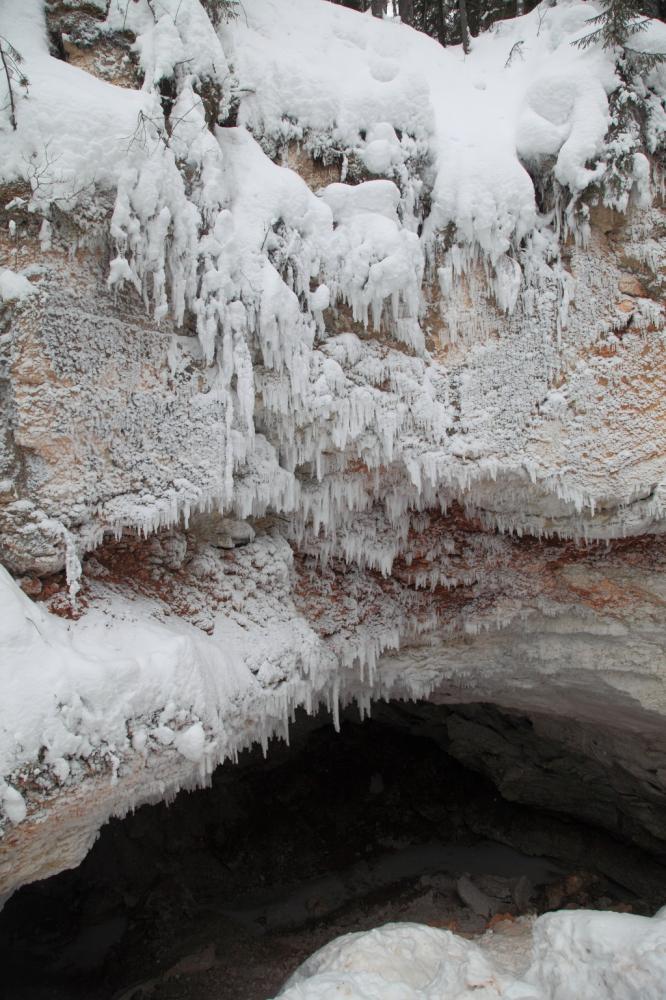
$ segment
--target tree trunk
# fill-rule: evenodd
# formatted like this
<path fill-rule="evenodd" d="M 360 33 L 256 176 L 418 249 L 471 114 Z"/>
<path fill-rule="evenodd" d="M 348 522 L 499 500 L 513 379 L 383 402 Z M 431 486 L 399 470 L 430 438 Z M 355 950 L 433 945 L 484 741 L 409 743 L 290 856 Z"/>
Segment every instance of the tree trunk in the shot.
<path fill-rule="evenodd" d="M 372 15 L 379 18 L 382 18 L 384 14 L 385 4 L 385 0 L 372 0 L 371 5 Z"/>
<path fill-rule="evenodd" d="M 446 20 L 445 5 L 447 0 L 438 0 L 438 40 L 442 46 L 446 46 L 447 39 Z"/>
<path fill-rule="evenodd" d="M 467 0 L 467 6 L 468 22 L 470 37 L 473 38 L 477 37 L 480 31 L 481 15 L 481 3 L 477 0 Z"/>
<path fill-rule="evenodd" d="M 465 54 L 468 54 L 470 50 L 470 39 L 468 22 L 466 0 L 458 0 L 459 11 L 460 15 L 460 21 L 463 50 Z"/>
<path fill-rule="evenodd" d="M 399 13 L 402 22 L 410 25 L 413 24 L 414 15 L 413 12 L 413 0 L 399 0 Z"/>

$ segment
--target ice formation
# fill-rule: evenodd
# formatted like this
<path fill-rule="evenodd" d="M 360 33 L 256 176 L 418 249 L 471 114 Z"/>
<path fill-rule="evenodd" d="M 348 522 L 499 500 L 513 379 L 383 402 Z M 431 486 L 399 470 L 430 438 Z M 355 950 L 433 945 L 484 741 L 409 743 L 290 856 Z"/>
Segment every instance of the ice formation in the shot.
<path fill-rule="evenodd" d="M 665 530 L 666 481 L 658 428 L 664 417 L 661 162 L 666 125 L 664 67 L 629 82 L 643 102 L 642 132 L 619 114 L 629 88 L 609 52 L 573 47 L 596 5 L 572 0 L 546 4 L 477 38 L 469 58 L 397 23 L 364 17 L 321 0 L 244 0 L 242 17 L 215 26 L 200 0 L 112 1 L 96 21 L 93 43 L 125 39 L 123 78 L 92 62 L 65 62 L 50 55 L 43 0 L 3 0 L 0 31 L 22 55 L 30 89 L 16 88 L 18 130 L 0 128 L 0 173 L 9 221 L 1 243 L 0 298 L 12 326 L 0 336 L 0 557 L 13 575 L 0 569 L 0 821 L 8 841 L 59 808 L 70 823 L 80 787 L 96 787 L 96 813 L 55 864 L 76 864 L 108 815 L 206 779 L 215 765 L 253 741 L 286 735 L 293 708 L 357 702 L 363 714 L 374 697 L 476 692 L 558 702 L 566 679 L 589 695 L 604 668 L 602 700 L 609 717 L 622 706 L 663 713 L 664 642 L 652 619 L 661 595 L 661 549 L 606 552 L 596 543 Z M 20 864 L 0 862 L 0 893 L 50 870 L 36 843 Z M 38 605 L 23 594 L 39 579 L 65 570 L 70 597 Z M 655 21 L 640 38 L 647 49 L 666 48 L 666 29 Z M 641 611 L 629 623 L 615 599 L 624 587 Z M 460 969 L 486 966 L 461 944 Z M 589 559 L 572 545 L 560 558 L 562 539 L 590 542 Z M 544 541 L 538 555 L 513 541 L 523 535 Z M 610 653 L 611 642 L 626 655 L 619 667 Z M 545 694 L 540 671 L 555 679 Z"/>

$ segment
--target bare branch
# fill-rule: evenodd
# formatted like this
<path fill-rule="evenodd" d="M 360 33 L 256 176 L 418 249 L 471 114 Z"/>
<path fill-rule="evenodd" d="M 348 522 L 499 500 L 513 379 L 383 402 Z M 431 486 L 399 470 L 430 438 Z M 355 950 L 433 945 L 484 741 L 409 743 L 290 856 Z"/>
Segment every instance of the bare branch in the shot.
<path fill-rule="evenodd" d="M 519 40 L 515 42 L 511 49 L 505 64 L 504 68 L 508 68 L 511 64 L 513 59 L 515 55 L 520 55 L 521 59 L 524 59 L 522 48 L 523 50 L 524 40 Z"/>
<path fill-rule="evenodd" d="M 0 35 L 0 58 L 6 77 L 9 100 L 10 114 L 10 122 L 13 129 L 17 130 L 16 105 L 16 98 L 14 88 L 15 83 L 27 91 L 30 82 L 20 67 L 23 57 L 5 36 Z"/>

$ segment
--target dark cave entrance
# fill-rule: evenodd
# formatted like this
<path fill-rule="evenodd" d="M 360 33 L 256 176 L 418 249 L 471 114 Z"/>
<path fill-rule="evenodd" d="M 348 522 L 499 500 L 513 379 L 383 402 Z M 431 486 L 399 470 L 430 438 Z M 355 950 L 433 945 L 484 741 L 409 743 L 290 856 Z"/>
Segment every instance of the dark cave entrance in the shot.
<path fill-rule="evenodd" d="M 0 912 L 0 966 L 8 1000 L 213 1000 L 267 1000 L 307 954 L 337 935 L 395 920 L 414 920 L 471 934 L 528 913 L 573 906 L 653 913 L 666 899 L 666 844 L 652 833 L 636 836 L 629 821 L 609 822 L 612 795 L 599 772 L 554 745 L 537 751 L 531 720 L 487 706 L 438 706 L 425 703 L 377 704 L 371 720 L 360 723 L 356 712 L 344 712 L 339 735 L 326 717 L 298 716 L 289 746 L 274 740 L 265 760 L 258 747 L 216 770 L 210 789 L 180 794 L 171 805 L 147 806 L 107 825 L 80 868 L 21 889 Z M 489 775 L 513 767 L 511 802 Z M 655 800 L 650 815 L 666 817 L 666 805 Z M 512 747 L 513 761 L 502 761 L 499 746 Z"/>

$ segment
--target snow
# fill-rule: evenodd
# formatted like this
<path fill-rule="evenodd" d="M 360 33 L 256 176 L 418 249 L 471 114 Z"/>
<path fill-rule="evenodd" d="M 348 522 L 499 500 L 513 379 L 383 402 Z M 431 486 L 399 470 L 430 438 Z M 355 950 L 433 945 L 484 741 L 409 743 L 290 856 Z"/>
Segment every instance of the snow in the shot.
<path fill-rule="evenodd" d="M 373 125 L 366 135 L 366 144 L 361 153 L 361 158 L 366 168 L 371 174 L 384 175 L 391 175 L 393 169 L 401 163 L 402 155 L 400 144 L 396 131 L 389 122 Z"/>
<path fill-rule="evenodd" d="M 8 268 L 4 268 L 0 270 L 0 301 L 6 302 L 22 300 L 35 293 L 36 289 L 25 276 L 17 273 Z"/>
<path fill-rule="evenodd" d="M 70 209 L 93 195 L 95 185 L 105 188 L 116 187 L 119 167 L 126 157 L 128 143 L 137 126 L 137 117 L 142 105 L 142 94 L 116 87 L 48 54 L 42 0 L 4 0 L 0 13 L 0 33 L 10 41 L 23 57 L 22 68 L 29 80 L 28 94 L 17 88 L 17 134 L 6 128 L 0 129 L 0 159 L 3 182 L 26 179 L 33 189 L 33 207 L 46 211 L 51 203 Z M 4 105 L 7 85 L 3 79 L 0 89 Z"/>
<path fill-rule="evenodd" d="M 603 174 L 603 140 L 609 122 L 606 93 L 615 86 L 612 57 L 600 52 L 582 52 L 571 44 L 595 10 L 589 5 L 567 2 L 497 26 L 495 30 L 476 39 L 469 59 L 457 48 L 444 49 L 420 33 L 388 21 L 378 24 L 312 4 L 292 3 L 288 14 L 270 1 L 248 5 L 248 27 L 233 27 L 235 64 L 242 79 L 248 81 L 253 94 L 242 101 L 240 120 L 263 139 L 284 136 L 285 121 L 292 122 L 293 138 L 315 147 L 314 134 L 322 144 L 358 155 L 371 174 L 398 175 L 412 143 L 425 143 L 433 174 L 433 206 L 424 243 L 453 222 L 468 253 L 477 248 L 495 264 L 536 225 L 534 187 L 522 163 L 556 155 L 555 176 L 575 194 Z M 284 39 L 268 29 L 273 20 L 284 25 Z M 296 54 L 305 50 L 313 56 L 306 67 Z M 595 171 L 585 165 L 594 158 L 600 159 Z"/>
<path fill-rule="evenodd" d="M 588 1000 L 661 1000 L 666 979 L 666 912 L 662 909 L 654 918 L 588 911 L 560 912 L 544 915 L 536 921 L 534 935 L 534 960 L 529 972 L 529 980 L 541 985 L 548 1000 L 567 1000 L 573 990 Z"/>
<path fill-rule="evenodd" d="M 586 53 L 572 46 L 595 7 L 570 0 L 500 25 L 476 39 L 469 59 L 456 47 L 444 50 L 430 38 L 391 21 L 377 22 L 314 0 L 294 0 L 287 8 L 273 0 L 249 0 L 240 18 L 217 35 L 198 0 L 165 0 L 154 17 L 147 3 L 110 4 L 107 28 L 136 32 L 135 50 L 145 79 L 141 94 L 109 85 L 48 56 L 40 0 L 9 0 L 1 13 L 6 34 L 25 56 L 31 96 L 20 100 L 20 140 L 6 132 L 0 140 L 5 180 L 24 175 L 33 184 L 35 205 L 56 199 L 73 205 L 93 184 L 119 190 L 111 230 L 120 252 L 111 266 L 110 283 L 132 280 L 143 287 L 159 320 L 171 308 L 179 323 L 187 306 L 201 315 L 199 331 L 208 358 L 229 298 L 245 302 L 249 331 L 261 319 L 216 241 L 201 236 L 204 223 L 234 212 L 233 176 L 243 171 L 244 222 L 262 239 L 242 243 L 254 266 L 266 261 L 266 233 L 278 218 L 299 230 L 298 221 L 284 218 L 286 179 L 278 180 L 243 143 L 218 134 L 219 148 L 205 125 L 198 87 L 215 80 L 228 99 L 229 59 L 242 86 L 238 121 L 266 147 L 291 140 L 362 163 L 370 174 L 387 178 L 365 192 L 339 184 L 320 193 L 346 231 L 333 232 L 311 205 L 299 211 L 318 219 L 317 246 L 301 231 L 303 262 L 329 273 L 333 301 L 348 301 L 357 319 L 377 325 L 389 298 L 392 318 L 417 319 L 425 259 L 438 235 L 453 222 L 457 241 L 450 252 L 465 270 L 480 252 L 488 263 L 501 307 L 512 310 L 521 276 L 517 247 L 537 223 L 534 187 L 524 165 L 555 156 L 554 177 L 575 196 L 604 175 L 604 138 L 609 122 L 607 93 L 617 85 L 611 56 L 598 50 Z M 421 241 L 416 238 L 414 212 L 422 186 L 408 166 L 414 156 L 429 163 L 432 207 Z M 175 74 L 178 86 L 169 143 L 156 89 L 159 81 Z M 225 273 L 224 289 L 197 288 L 198 261 L 210 272 Z M 177 162 L 181 155 L 199 175 L 192 191 L 185 190 Z M 386 216 L 394 228 L 365 214 Z"/>
<path fill-rule="evenodd" d="M 23 797 L 19 791 L 3 781 L 0 781 L 0 802 L 7 817 L 13 824 L 21 823 L 25 818 L 27 814 L 27 807 Z"/>
<path fill-rule="evenodd" d="M 415 924 L 387 924 L 372 931 L 347 934 L 325 946 L 303 964 L 287 983 L 279 995 L 291 1000 L 321 996 L 382 997 L 386 995 L 399 997 L 420 998 L 445 996 L 453 1000 L 472 993 L 489 998 L 508 995 L 499 991 L 496 975 L 478 947 L 448 931 Z"/>
<path fill-rule="evenodd" d="M 201 723 L 196 723 L 177 734 L 174 739 L 175 745 L 178 752 L 188 760 L 194 762 L 198 762 L 204 757 L 205 741 L 205 733 Z"/>
<path fill-rule="evenodd" d="M 227 745 L 220 728 L 220 715 L 257 695 L 257 681 L 229 638 L 213 643 L 198 630 L 174 619 L 170 628 L 150 620 L 123 619 L 122 601 L 108 611 L 87 615 L 83 627 L 74 630 L 30 601 L 0 566 L 0 646 L 0 682 L 3 693 L 3 720 L 0 726 L 0 772 L 6 774 L 41 755 L 61 782 L 69 776 L 69 761 L 89 759 L 108 763 L 116 752 L 126 753 L 136 720 L 157 720 L 146 726 L 143 743 L 151 742 L 155 749 L 173 744 L 182 756 L 210 773 L 212 759 L 235 752 L 235 744 Z M 25 808 L 19 817 L 20 794 L 6 786 L 1 796 L 6 814 L 15 822 L 25 817 Z M 203 722 L 217 730 L 217 747 L 211 747 L 207 762 Z"/>
<path fill-rule="evenodd" d="M 229 69 L 221 43 L 211 22 L 198 0 L 164 0 L 153 13 L 145 2 L 136 2 L 129 5 L 113 2 L 108 5 L 107 25 L 110 30 L 135 32 L 137 38 L 135 49 L 144 77 L 144 88 L 149 90 L 163 79 L 169 79 L 178 66 L 183 66 L 187 82 L 209 78 L 226 79 Z"/>
<path fill-rule="evenodd" d="M 118 593 L 115 588 L 97 584 L 96 603 L 78 620 L 64 621 L 30 600 L 0 566 L 0 687 L 3 693 L 0 723 L 0 774 L 9 776 L 0 786 L 1 814 L 14 823 L 25 819 L 27 810 L 19 789 L 28 777 L 46 791 L 75 783 L 91 769 L 115 782 L 138 764 L 147 768 L 166 754 L 176 755 L 188 766 L 174 769 L 179 781 L 204 783 L 220 760 L 233 758 L 254 740 L 265 744 L 276 730 L 286 736 L 287 720 L 296 704 L 311 706 L 323 696 L 336 661 L 297 612 L 289 596 L 292 553 L 284 541 L 264 538 L 244 547 L 226 572 L 214 549 L 201 551 L 190 569 L 204 581 L 215 577 L 221 610 L 213 619 L 210 635 L 185 619 L 162 614 L 157 603 Z"/>
<path fill-rule="evenodd" d="M 666 975 L 666 915 L 663 910 L 652 919 L 633 915 L 584 911 L 562 911 L 537 918 L 532 924 L 532 958 L 525 937 L 515 937 L 516 951 L 525 953 L 514 962 L 525 971 L 516 979 L 496 953 L 492 931 L 473 943 L 450 932 L 419 924 L 388 924 L 368 932 L 349 933 L 327 944 L 302 964 L 278 994 L 288 1000 L 319 1000 L 339 997 L 379 1000 L 392 996 L 399 1000 L 459 1000 L 468 996 L 486 1000 L 571 1000 L 579 997 L 588 1000 L 660 1000 Z"/>

